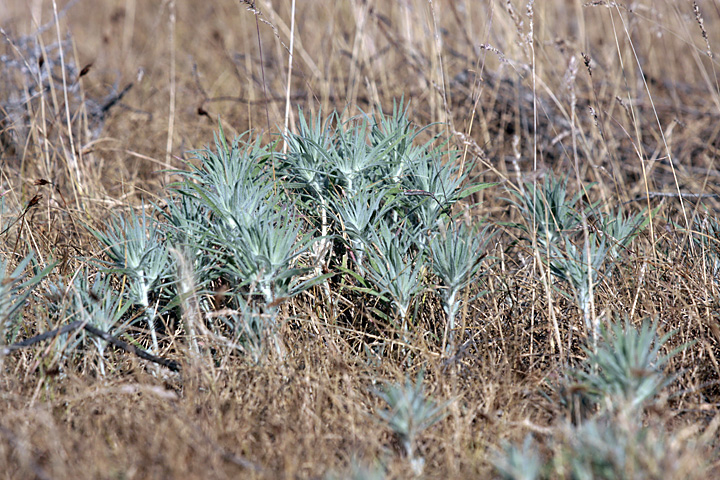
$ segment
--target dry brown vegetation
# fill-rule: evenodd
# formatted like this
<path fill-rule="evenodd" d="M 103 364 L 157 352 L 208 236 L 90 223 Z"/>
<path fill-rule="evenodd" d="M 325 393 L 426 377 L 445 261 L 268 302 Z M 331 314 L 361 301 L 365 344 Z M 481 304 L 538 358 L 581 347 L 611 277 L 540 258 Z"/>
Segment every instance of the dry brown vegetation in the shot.
<path fill-rule="evenodd" d="M 667 348 L 694 342 L 669 362 L 666 370 L 679 376 L 645 414 L 644 423 L 665 435 L 662 462 L 648 466 L 655 478 L 710 478 L 720 474 L 717 436 L 720 395 L 720 297 L 703 249 L 689 239 L 688 228 L 717 212 L 720 135 L 720 93 L 717 56 L 720 46 L 720 10 L 715 3 L 666 0 L 626 2 L 551 0 L 527 3 L 515 0 L 299 1 L 294 16 L 292 78 L 288 78 L 292 2 L 220 0 L 209 2 L 167 0 L 162 2 L 7 0 L 0 5 L 0 182 L 5 200 L 1 256 L 13 266 L 32 249 L 42 266 L 51 259 L 60 260 L 46 280 L 70 277 L 103 250 L 84 225 L 101 229 L 112 210 L 158 200 L 191 150 L 210 143 L 220 121 L 228 137 L 249 130 L 282 132 L 289 98 L 289 129 L 296 129 L 298 107 L 309 113 L 343 111 L 346 118 L 379 105 L 387 112 L 403 96 L 409 104 L 408 117 L 420 127 L 437 121 L 433 129 L 461 149 L 463 161 L 474 162 L 473 179 L 499 185 L 473 194 L 479 205 L 465 214 L 495 224 L 487 274 L 464 295 L 488 290 L 463 309 L 458 353 L 448 358 L 437 340 L 445 326 L 441 308 L 431 291 L 425 292 L 409 346 L 374 316 L 369 298 L 330 282 L 332 293 L 360 305 L 352 313 L 327 311 L 319 286 L 283 305 L 285 355 L 270 354 L 258 365 L 202 339 L 205 355 L 195 355 L 183 329 L 174 325 L 161 340 L 160 356 L 181 362 L 178 374 L 111 347 L 108 374 L 99 375 L 92 355 L 64 355 L 47 342 L 0 357 L 0 476 L 7 478 L 318 478 L 334 473 L 343 479 L 351 463 L 385 462 L 388 478 L 410 478 L 413 474 L 392 432 L 372 415 L 384 406 L 372 390 L 425 370 L 427 392 L 439 402 L 451 400 L 445 418 L 422 433 L 417 449 L 425 459 L 424 478 L 489 478 L 495 475 L 490 458 L 507 441 L 518 444 L 530 433 L 547 457 L 569 434 L 570 415 L 547 385 L 583 357 L 583 314 L 573 301 L 549 288 L 540 259 L 507 223 L 523 220 L 506 199 L 525 182 L 540 181 L 552 171 L 569 177 L 570 191 L 588 188 L 588 197 L 608 210 L 621 206 L 635 213 L 647 206 L 650 224 L 632 243 L 616 274 L 596 287 L 593 314 L 599 318 L 657 319 L 660 334 L 677 329 Z M 24 307 L 21 340 L 60 326 L 51 320 L 41 284 Z M 40 92 L 22 67 L 56 59 L 58 37 L 65 42 L 63 64 L 53 66 L 56 79 Z M 374 358 L 365 349 L 385 337 L 390 353 Z M 32 103 L 21 102 L 29 91 L 36 96 Z M 135 332 L 146 347 L 150 338 Z"/>

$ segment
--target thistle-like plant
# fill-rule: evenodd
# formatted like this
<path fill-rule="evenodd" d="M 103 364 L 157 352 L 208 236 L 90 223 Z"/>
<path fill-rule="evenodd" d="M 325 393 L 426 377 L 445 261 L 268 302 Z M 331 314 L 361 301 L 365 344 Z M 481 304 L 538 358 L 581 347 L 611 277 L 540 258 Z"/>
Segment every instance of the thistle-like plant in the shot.
<path fill-rule="evenodd" d="M 400 320 L 403 332 L 407 331 L 407 321 L 410 308 L 414 299 L 423 289 L 423 273 L 425 269 L 424 252 L 418 251 L 414 239 L 414 235 L 401 226 L 395 227 L 393 231 L 385 222 L 380 222 L 378 230 L 371 233 L 370 244 L 366 246 L 367 260 L 362 268 L 367 278 L 375 287 L 374 293 L 380 297 L 388 299 L 393 305 Z"/>
<path fill-rule="evenodd" d="M 664 345 L 674 332 L 668 333 L 661 337 L 657 336 L 657 322 L 646 322 L 638 329 L 626 323 L 615 322 L 609 329 L 605 328 L 601 329 L 602 337 L 595 351 L 586 347 L 587 360 L 578 368 L 569 372 L 577 381 L 582 390 L 588 392 L 588 396 L 607 411 L 624 413 L 627 418 L 635 418 L 638 411 L 655 398 L 661 390 L 673 381 L 675 377 L 664 374 L 663 368 L 672 357 L 687 346 L 679 347 L 664 355 L 660 353 Z"/>
<path fill-rule="evenodd" d="M 414 224 L 426 232 L 436 230 L 438 219 L 449 217 L 450 209 L 462 196 L 461 186 L 467 177 L 467 173 L 460 174 L 454 153 L 447 163 L 443 164 L 442 159 L 443 152 L 438 147 L 408 164 L 404 174 L 402 184 L 409 202 L 407 210 Z"/>
<path fill-rule="evenodd" d="M 105 264 L 109 271 L 125 275 L 128 283 L 129 300 L 142 309 L 151 334 L 153 350 L 158 352 L 158 343 L 155 322 L 157 313 L 152 301 L 158 298 L 159 290 L 171 283 L 169 265 L 168 253 L 161 227 L 155 219 L 147 216 L 144 209 L 139 217 L 132 209 L 129 216 L 116 216 L 109 221 L 108 227 L 105 232 L 89 229 L 105 247 L 104 252 L 109 259 Z"/>
<path fill-rule="evenodd" d="M 276 335 L 277 334 L 276 309 L 268 309 L 265 313 L 256 305 L 248 301 L 241 295 L 234 294 L 228 305 L 234 308 L 225 310 L 218 317 L 225 327 L 230 330 L 232 337 L 226 342 L 229 347 L 240 352 L 249 358 L 254 364 L 258 364 L 263 360 L 269 346 L 272 342 L 277 351 L 280 347 L 279 340 Z"/>
<path fill-rule="evenodd" d="M 521 447 L 510 444 L 503 445 L 502 450 L 496 452 L 492 458 L 491 461 L 496 471 L 503 480 L 534 480 L 541 478 L 542 462 L 539 455 L 533 437 L 527 434 Z"/>
<path fill-rule="evenodd" d="M 314 220 L 319 230 L 321 239 L 315 246 L 314 253 L 315 273 L 319 276 L 323 268 L 327 263 L 327 255 L 333 248 L 333 241 L 330 232 L 329 204 L 335 193 L 332 183 L 334 174 L 331 159 L 335 148 L 333 144 L 336 130 L 332 127 L 333 121 L 338 121 L 337 115 L 331 115 L 323 122 L 320 115 L 308 122 L 300 109 L 299 114 L 299 134 L 285 134 L 285 140 L 288 146 L 288 153 L 281 156 L 281 170 L 286 187 L 290 192 L 297 193 L 293 201 L 310 219 Z"/>
<path fill-rule="evenodd" d="M 180 194 L 166 200 L 165 208 L 155 207 L 165 221 L 161 224 L 168 244 L 182 252 L 183 256 L 189 260 L 195 288 L 200 293 L 210 288 L 212 282 L 218 279 L 220 273 L 214 257 L 208 251 L 207 247 L 212 241 L 211 233 L 213 229 L 213 225 L 210 219 L 212 210 L 200 200 L 188 195 Z M 207 302 L 201 302 L 201 306 L 208 307 Z"/>
<path fill-rule="evenodd" d="M 303 233 L 298 220 L 291 214 L 279 213 L 258 218 L 250 225 L 236 230 L 219 229 L 214 239 L 222 249 L 220 256 L 227 264 L 222 270 L 235 279 L 236 285 L 254 285 L 261 294 L 266 304 L 274 304 L 285 297 L 294 295 L 307 286 L 299 282 L 299 277 L 311 269 L 297 265 L 296 259 L 310 248 L 314 240 L 312 232 Z"/>
<path fill-rule="evenodd" d="M 190 171 L 177 171 L 186 179 L 186 183 L 174 186 L 182 188 L 189 186 L 188 180 L 206 187 L 216 187 L 220 190 L 232 190 L 235 186 L 240 185 L 262 184 L 267 182 L 257 180 L 268 175 L 267 168 L 267 161 L 270 156 L 267 148 L 261 145 L 262 138 L 258 136 L 253 142 L 244 141 L 245 134 L 238 137 L 229 144 L 220 125 L 219 133 L 214 136 L 215 149 L 208 148 L 194 152 L 195 158 L 202 160 L 198 166 L 188 163 Z M 232 195 L 222 192 L 221 196 Z"/>
<path fill-rule="evenodd" d="M 550 473 L 541 472 L 539 460 L 527 443 L 521 449 L 509 447 L 493 461 L 497 470 L 505 478 L 573 478 L 581 479 L 650 478 L 677 478 L 678 462 L 667 442 L 663 438 L 663 432 L 644 425 L 642 411 L 675 378 L 662 372 L 669 359 L 686 346 L 679 347 L 664 355 L 660 353 L 673 331 L 661 337 L 656 334 L 658 322 L 646 322 L 638 329 L 625 322 L 612 323 L 611 328 L 602 328 L 602 339 L 595 348 L 585 348 L 587 358 L 577 367 L 568 372 L 574 383 L 567 380 L 563 390 L 572 392 L 589 409 L 596 413 L 590 418 L 583 416 L 575 418 L 576 424 L 569 423 L 559 430 L 552 440 L 555 457 L 543 468 Z"/>
<path fill-rule="evenodd" d="M 385 143 L 389 138 L 392 142 L 392 148 L 385 153 L 384 160 L 379 167 L 377 178 L 371 178 L 372 182 L 386 181 L 393 186 L 399 186 L 409 165 L 421 158 L 435 139 L 431 139 L 426 145 L 415 145 L 415 140 L 422 130 L 417 130 L 412 126 L 407 114 L 407 107 L 403 108 L 403 100 L 399 104 L 394 100 L 392 115 L 385 115 L 382 109 L 376 117 L 371 133 L 371 144 L 375 146 Z"/>
<path fill-rule="evenodd" d="M 110 276 L 98 274 L 90 285 L 88 270 L 82 269 L 74 276 L 69 286 L 58 285 L 54 284 L 49 285 L 46 297 L 52 304 L 60 307 L 56 313 L 72 321 L 82 321 L 94 326 L 112 335 L 116 336 L 125 331 L 129 324 L 131 319 L 127 318 L 123 321 L 126 312 L 131 304 L 123 299 L 121 295 L 112 288 Z M 98 368 L 101 376 L 105 376 L 105 352 L 107 345 L 106 340 L 90 335 L 86 335 L 82 330 L 81 338 L 93 345 L 96 349 L 99 357 Z M 64 345 L 65 350 L 70 346 Z"/>
<path fill-rule="evenodd" d="M 415 456 L 415 446 L 418 436 L 425 430 L 445 417 L 446 409 L 450 402 L 439 404 L 425 394 L 423 383 L 424 374 L 422 370 L 414 381 L 408 376 L 403 384 L 387 384 L 384 389 L 375 391 L 376 395 L 387 404 L 388 408 L 377 412 L 378 417 L 387 424 L 397 437 L 416 475 L 421 475 L 424 464 L 424 458 Z"/>
<path fill-rule="evenodd" d="M 583 193 L 578 193 L 573 198 L 568 198 L 567 187 L 567 177 L 563 180 L 558 179 L 553 175 L 547 175 L 541 183 L 526 183 L 522 191 L 512 191 L 516 198 L 512 203 L 519 209 L 526 223 L 515 225 L 532 238 L 537 238 L 539 244 L 542 248 L 542 253 L 554 253 L 552 247 L 560 244 L 570 231 L 579 225 L 581 221 L 581 213 L 577 207 Z"/>
<path fill-rule="evenodd" d="M 288 145 L 288 153 L 282 157 L 281 169 L 287 179 L 287 187 L 292 190 L 298 190 L 304 195 L 317 200 L 323 200 L 329 197 L 330 172 L 327 164 L 328 152 L 334 148 L 332 144 L 334 133 L 332 123 L 335 118 L 334 114 L 321 121 L 319 113 L 315 120 L 311 117 L 309 123 L 303 112 L 299 109 L 299 132 L 295 134 L 289 133 L 284 138 Z"/>
<path fill-rule="evenodd" d="M 346 238 L 355 256 L 355 260 L 358 265 L 362 266 L 366 250 L 366 245 L 376 222 L 384 216 L 385 212 L 392 208 L 393 202 L 386 197 L 386 189 L 380 187 L 373 189 L 369 188 L 358 191 L 355 195 L 349 196 L 334 197 L 331 202 L 331 213 L 340 229 L 340 234 Z"/>
<path fill-rule="evenodd" d="M 623 212 L 622 208 L 618 208 L 614 213 L 607 215 L 599 215 L 599 227 L 606 239 L 606 243 L 608 246 L 608 255 L 613 261 L 618 260 L 627 249 L 630 243 L 642 230 L 649 222 L 650 217 L 646 213 L 646 209 L 634 215 L 628 215 Z"/>
<path fill-rule="evenodd" d="M 31 253 L 22 259 L 18 265 L 10 273 L 8 260 L 0 260 L 0 343 L 10 343 L 14 341 L 20 325 L 20 314 L 34 288 L 38 285 L 54 266 L 54 264 L 49 265 L 44 269 L 32 268 L 32 274 L 28 276 L 26 272 L 33 262 L 33 254 Z"/>
<path fill-rule="evenodd" d="M 598 332 L 598 325 L 592 325 L 592 296 L 595 288 L 599 283 L 603 274 L 607 251 L 605 240 L 598 241 L 596 234 L 589 234 L 587 241 L 582 247 L 577 247 L 566 238 L 564 246 L 565 251 L 556 255 L 550 266 L 551 271 L 555 276 L 569 284 L 573 292 L 576 301 L 582 312 L 586 331 L 596 339 Z M 554 247 L 553 251 L 559 251 L 559 247 Z"/>
<path fill-rule="evenodd" d="M 196 152 L 196 157 L 202 160 L 199 166 L 191 166 L 190 172 L 177 172 L 185 177 L 185 182 L 175 185 L 183 196 L 195 197 L 199 209 L 206 210 L 213 216 L 213 220 L 221 222 L 228 228 L 233 229 L 250 225 L 255 217 L 264 214 L 269 207 L 268 200 L 274 189 L 265 164 L 270 155 L 266 148 L 260 146 L 260 136 L 252 143 L 243 142 L 242 137 L 235 139 L 229 146 L 221 129 L 215 140 L 215 150 L 207 149 Z"/>
<path fill-rule="evenodd" d="M 559 453 L 552 463 L 553 471 L 548 478 L 599 479 L 611 480 L 620 478 L 627 479 L 646 479 L 687 478 L 687 473 L 678 461 L 677 450 L 673 445 L 681 442 L 666 440 L 666 435 L 660 428 L 644 427 L 638 422 L 627 423 L 611 415 L 601 415 L 575 427 L 567 428 L 560 443 L 556 449 Z"/>
<path fill-rule="evenodd" d="M 430 244 L 433 271 L 442 282 L 442 286 L 439 290 L 441 301 L 446 317 L 446 327 L 443 342 L 444 349 L 449 353 L 454 347 L 454 333 L 456 316 L 462 304 L 459 294 L 479 273 L 485 253 L 488 240 L 487 229 L 479 234 L 474 233 L 465 223 L 451 223 L 449 229 L 436 235 Z"/>
<path fill-rule="evenodd" d="M 374 171 L 387 161 L 388 156 L 396 144 L 403 138 L 398 134 L 379 139 L 371 145 L 369 141 L 369 122 L 366 116 L 357 119 L 352 119 L 336 130 L 334 138 L 334 148 L 327 152 L 327 160 L 331 169 L 331 177 L 334 189 L 342 188 L 347 195 L 353 196 L 361 189 L 366 188 L 374 181 Z"/>

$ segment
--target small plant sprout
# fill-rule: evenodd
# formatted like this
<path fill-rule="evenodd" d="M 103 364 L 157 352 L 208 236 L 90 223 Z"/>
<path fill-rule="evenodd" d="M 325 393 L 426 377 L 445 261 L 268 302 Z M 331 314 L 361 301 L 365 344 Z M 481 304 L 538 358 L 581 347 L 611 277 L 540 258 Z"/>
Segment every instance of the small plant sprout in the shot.
<path fill-rule="evenodd" d="M 96 238 L 106 247 L 104 251 L 110 261 L 105 263 L 110 271 L 124 274 L 127 280 L 130 301 L 142 308 L 151 334 L 153 351 L 157 352 L 159 347 L 155 325 L 156 308 L 150 301 L 158 297 L 158 292 L 166 283 L 170 283 L 168 253 L 160 226 L 154 219 L 147 216 L 144 209 L 139 217 L 131 210 L 129 217 L 119 216 L 114 218 L 105 232 L 101 232 L 91 229 Z"/>
<path fill-rule="evenodd" d="M 450 401 L 439 405 L 425 394 L 423 383 L 424 372 L 421 371 L 414 381 L 408 376 L 403 384 L 388 384 L 383 390 L 374 392 L 388 405 L 387 409 L 378 411 L 377 414 L 382 421 L 387 424 L 397 437 L 403 449 L 404 454 L 409 461 L 416 475 L 422 474 L 425 459 L 415 455 L 415 445 L 420 433 L 444 418 L 446 414 L 446 409 Z"/>
<path fill-rule="evenodd" d="M 32 276 L 26 279 L 25 271 L 33 263 L 33 254 L 29 253 L 10 273 L 8 268 L 9 264 L 7 260 L 0 260 L 0 344 L 14 342 L 20 323 L 20 313 L 32 291 L 54 266 L 53 264 L 40 271 L 34 271 Z"/>
<path fill-rule="evenodd" d="M 390 300 L 395 309 L 400 322 L 403 334 L 407 331 L 407 322 L 409 311 L 414 299 L 424 288 L 422 275 L 425 269 L 424 254 L 416 249 L 413 235 L 400 226 L 393 232 L 385 222 L 381 222 L 377 232 L 373 231 L 371 237 L 371 244 L 366 247 L 367 255 L 367 262 L 362 266 L 367 278 L 376 288 L 375 294 Z"/>
<path fill-rule="evenodd" d="M 671 332 L 659 338 L 656 333 L 657 322 L 646 322 L 638 329 L 628 324 L 615 323 L 608 329 L 602 328 L 602 338 L 595 352 L 586 348 L 587 361 L 579 368 L 570 372 L 584 390 L 607 411 L 621 413 L 628 418 L 635 418 L 637 412 L 645 406 L 657 396 L 661 390 L 673 381 L 674 377 L 665 375 L 663 368 L 672 357 L 688 345 L 682 346 L 662 356 L 660 352 L 666 342 L 675 332 Z"/>
<path fill-rule="evenodd" d="M 527 183 L 522 191 L 511 191 L 517 198 L 513 203 L 520 211 L 526 223 L 515 225 L 532 238 L 536 238 L 543 252 L 554 253 L 552 247 L 560 244 L 568 232 L 580 224 L 581 218 L 577 209 L 577 205 L 583 194 L 579 193 L 568 199 L 567 186 L 567 178 L 562 181 L 549 174 L 540 184 Z"/>
<path fill-rule="evenodd" d="M 646 209 L 634 215 L 627 215 L 623 212 L 622 208 L 618 208 L 615 212 L 609 215 L 600 215 L 599 220 L 599 227 L 603 234 L 607 238 L 608 252 L 609 256 L 612 261 L 617 261 L 627 249 L 630 243 L 642 230 L 649 222 L 650 216 L 646 215 Z"/>
<path fill-rule="evenodd" d="M 110 277 L 105 275 L 97 274 L 94 281 L 90 283 L 88 269 L 82 269 L 74 277 L 69 287 L 50 285 L 46 298 L 50 299 L 59 300 L 64 304 L 64 309 L 60 313 L 67 318 L 76 321 L 82 321 L 92 325 L 111 335 L 116 336 L 126 330 L 131 319 L 123 320 L 126 312 L 131 304 L 123 300 L 122 296 L 113 289 Z M 86 335 L 82 330 L 82 337 L 88 342 L 95 347 L 98 354 L 98 369 L 101 376 L 105 376 L 105 352 L 107 345 L 106 341 L 93 335 Z"/>
<path fill-rule="evenodd" d="M 542 462 L 538 453 L 536 445 L 532 436 L 527 434 L 521 448 L 510 444 L 505 444 L 501 451 L 497 451 L 491 460 L 496 471 L 503 480 L 534 480 L 541 478 Z"/>
<path fill-rule="evenodd" d="M 447 354 L 454 350 L 454 335 L 456 316 L 462 304 L 460 293 L 479 273 L 485 253 L 488 240 L 487 230 L 475 235 L 465 223 L 451 223 L 449 229 L 438 234 L 434 237 L 430 245 L 433 271 L 442 282 L 442 286 L 439 291 L 446 318 L 445 334 L 443 340 L 443 349 Z"/>
<path fill-rule="evenodd" d="M 607 253 L 607 248 L 604 241 L 598 241 L 596 234 L 590 234 L 587 241 L 583 247 L 577 247 L 566 238 L 565 243 L 565 251 L 563 255 L 558 254 L 551 264 L 550 269 L 555 276 L 569 284 L 573 292 L 578 305 L 582 312 L 586 331 L 591 334 L 594 343 L 596 342 L 599 328 L 597 322 L 593 317 L 592 310 L 594 290 L 601 280 Z"/>
<path fill-rule="evenodd" d="M 362 267 L 366 249 L 367 240 L 376 221 L 381 218 L 391 206 L 382 189 L 362 189 L 353 196 L 344 196 L 340 198 L 332 198 L 332 214 L 341 228 L 341 234 L 346 237 L 350 247 L 355 255 L 355 260 L 358 266 Z"/>

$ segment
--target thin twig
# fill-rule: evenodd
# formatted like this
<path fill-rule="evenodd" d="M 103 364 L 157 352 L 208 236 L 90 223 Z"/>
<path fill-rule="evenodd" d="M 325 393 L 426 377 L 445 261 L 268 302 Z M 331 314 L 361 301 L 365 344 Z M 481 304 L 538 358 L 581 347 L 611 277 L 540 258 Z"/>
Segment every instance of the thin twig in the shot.
<path fill-rule="evenodd" d="M 173 371 L 178 372 L 181 370 L 180 364 L 176 361 L 156 356 L 138 347 L 131 345 L 84 321 L 78 320 L 69 324 L 19 342 L 13 344 L 0 350 L 0 354 L 4 356 L 14 351 L 31 346 L 45 340 L 82 328 L 91 334 L 102 339 L 115 346 L 127 352 L 149 361 L 166 367 Z"/>
<path fill-rule="evenodd" d="M 640 196 L 627 201 L 622 204 L 627 204 L 632 202 L 643 201 L 654 198 L 667 198 L 665 197 L 674 198 L 693 199 L 716 198 L 720 198 L 720 194 L 715 194 L 707 193 L 703 194 L 689 193 L 661 192 L 648 192 L 647 195 Z"/>

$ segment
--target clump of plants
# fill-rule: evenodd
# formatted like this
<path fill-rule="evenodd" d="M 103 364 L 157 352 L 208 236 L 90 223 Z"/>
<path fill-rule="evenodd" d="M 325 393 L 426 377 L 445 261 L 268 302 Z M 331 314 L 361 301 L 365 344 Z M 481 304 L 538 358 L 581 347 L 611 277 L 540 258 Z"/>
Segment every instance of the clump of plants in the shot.
<path fill-rule="evenodd" d="M 656 402 L 676 376 L 664 373 L 664 368 L 672 357 L 687 346 L 681 346 L 663 354 L 674 331 L 658 337 L 658 323 L 646 321 L 638 328 L 626 322 L 613 323 L 607 328 L 602 328 L 600 340 L 595 348 L 585 347 L 586 358 L 576 367 L 569 369 L 564 380 L 551 388 L 560 396 L 550 399 L 563 405 L 571 420 L 557 428 L 557 435 L 543 440 L 546 449 L 552 452 L 552 458 L 540 459 L 540 442 L 529 435 L 521 447 L 507 444 L 496 455 L 494 460 L 495 468 L 502 478 L 514 479 L 569 478 L 675 478 L 693 453 L 683 452 L 674 441 L 659 425 L 647 421 L 645 413 Z"/>
<path fill-rule="evenodd" d="M 184 169 L 173 171 L 178 179 L 158 201 L 114 214 L 106 227 L 87 225 L 101 247 L 93 266 L 100 270 L 93 284 L 77 276 L 52 286 L 47 295 L 62 300 L 56 318 L 69 325 L 81 318 L 111 335 L 144 342 L 136 332 L 149 332 L 151 354 L 156 355 L 167 348 L 168 332 L 180 330 L 194 353 L 209 342 L 259 362 L 270 352 L 281 357 L 287 352 L 280 333 L 288 316 L 282 306 L 312 288 L 314 301 L 325 305 L 325 321 L 336 322 L 330 314 L 345 291 L 371 299 L 375 312 L 388 328 L 381 333 L 390 341 L 397 335 L 406 342 L 425 313 L 419 298 L 436 293 L 443 307 L 442 325 L 430 328 L 443 333 L 435 337 L 435 349 L 451 356 L 459 336 L 457 318 L 470 284 L 482 275 L 490 229 L 469 226 L 457 217 L 459 203 L 488 184 L 473 184 L 468 177 L 469 168 L 460 170 L 457 153 L 438 136 L 427 135 L 425 142 L 418 142 L 423 130 L 412 126 L 401 103 L 395 105 L 392 114 L 363 115 L 345 120 L 336 112 L 326 117 L 307 118 L 301 110 L 298 131 L 270 144 L 248 133 L 228 142 L 221 127 L 211 147 L 196 151 Z M 100 358 L 99 370 L 106 372 L 104 339 L 72 344 L 74 349 L 93 344 Z M 287 143 L 287 153 L 278 153 L 278 141 Z"/>

